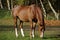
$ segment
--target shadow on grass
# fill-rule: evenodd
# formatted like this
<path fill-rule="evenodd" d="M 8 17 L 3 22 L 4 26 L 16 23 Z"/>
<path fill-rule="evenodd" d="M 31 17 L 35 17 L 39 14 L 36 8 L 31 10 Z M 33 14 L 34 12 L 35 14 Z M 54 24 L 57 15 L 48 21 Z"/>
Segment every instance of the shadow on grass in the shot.
<path fill-rule="evenodd" d="M 9 31 L 14 30 L 14 25 L 0 25 L 0 31 Z M 30 30 L 30 28 L 31 30 L 30 25 L 23 25 L 23 29 L 26 30 Z M 20 29 L 18 25 L 17 28 L 18 26 L 18 31 Z M 39 27 L 36 27 L 36 31 L 38 28 Z"/>
<path fill-rule="evenodd" d="M 60 34 L 58 34 L 51 36 L 52 35 L 42 38 L 45 39 L 51 39 L 56 38 L 60 38 Z"/>
<path fill-rule="evenodd" d="M 14 25 L 0 25 L 0 31 L 5 31 L 10 30 L 14 30 Z M 46 31 L 53 31 L 58 30 L 56 31 L 60 30 L 60 26 L 55 27 L 57 26 L 53 27 L 52 26 L 50 27 L 49 25 L 47 28 L 46 26 Z M 23 29 L 26 30 L 30 30 L 30 25 L 23 25 Z M 36 30 L 38 30 L 38 27 L 36 25 Z M 19 27 L 18 25 L 18 29 L 19 31 Z"/>
<path fill-rule="evenodd" d="M 10 31 L 14 30 L 14 28 L 11 24 L 10 26 L 8 25 L 0 25 L 0 31 Z"/>
<path fill-rule="evenodd" d="M 59 40 L 58 39 L 60 40 L 60 34 L 52 36 L 47 36 L 46 38 L 46 36 L 43 38 L 38 37 L 40 36 L 35 36 L 35 37 L 30 39 L 30 36 L 26 36 L 27 39 L 29 37 L 30 40 L 37 40 L 35 39 L 44 40 L 50 40 L 48 39 L 55 40 L 53 39 L 57 40 L 55 39 Z"/>
<path fill-rule="evenodd" d="M 14 30 L 14 25 L 0 25 L 0 31 L 9 31 Z M 23 28 L 25 30 L 30 30 L 30 29 L 29 25 L 24 25 Z M 18 30 L 20 30 L 19 26 L 18 25 Z"/>

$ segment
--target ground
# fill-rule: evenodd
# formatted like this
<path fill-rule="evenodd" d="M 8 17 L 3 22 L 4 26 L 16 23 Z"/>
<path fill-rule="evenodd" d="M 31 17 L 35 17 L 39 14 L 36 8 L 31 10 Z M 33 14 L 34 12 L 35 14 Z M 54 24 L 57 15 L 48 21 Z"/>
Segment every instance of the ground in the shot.
<path fill-rule="evenodd" d="M 60 40 L 60 26 L 49 26 L 51 25 L 47 26 L 46 25 L 45 35 L 44 33 L 44 38 L 41 38 L 39 37 L 38 26 L 36 26 L 35 38 L 32 38 L 30 39 L 29 32 L 30 34 L 30 30 L 29 23 L 24 23 L 24 28 L 23 26 L 24 29 L 25 37 L 22 37 L 20 33 L 19 26 L 18 29 L 19 36 L 20 37 L 16 38 L 14 30 L 14 25 L 13 27 L 14 22 L 13 24 L 13 19 L 1 19 L 0 22 L 0 40 L 55 40 Z"/>

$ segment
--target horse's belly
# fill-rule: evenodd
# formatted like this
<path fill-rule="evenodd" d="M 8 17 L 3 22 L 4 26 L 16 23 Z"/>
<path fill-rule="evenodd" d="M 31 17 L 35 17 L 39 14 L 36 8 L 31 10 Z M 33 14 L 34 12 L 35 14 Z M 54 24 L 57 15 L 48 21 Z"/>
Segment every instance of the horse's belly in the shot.
<path fill-rule="evenodd" d="M 24 14 L 20 14 L 19 17 L 20 20 L 23 21 L 29 21 L 28 16 L 29 15 Z"/>
<path fill-rule="evenodd" d="M 28 22 L 29 21 L 28 18 L 24 17 L 25 18 L 20 18 L 21 21 Z"/>

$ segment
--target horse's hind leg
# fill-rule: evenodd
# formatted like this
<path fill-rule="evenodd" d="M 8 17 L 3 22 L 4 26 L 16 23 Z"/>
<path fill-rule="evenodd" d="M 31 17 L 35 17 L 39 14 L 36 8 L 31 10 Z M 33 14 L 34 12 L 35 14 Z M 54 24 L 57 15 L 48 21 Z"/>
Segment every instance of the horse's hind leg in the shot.
<path fill-rule="evenodd" d="M 33 26 L 33 22 L 30 22 L 30 28 L 31 26 L 30 35 L 30 39 L 32 36 L 32 32 Z"/>
<path fill-rule="evenodd" d="M 16 37 L 18 37 L 17 26 L 17 18 L 15 16 L 14 20 L 14 24 L 15 30 Z"/>
<path fill-rule="evenodd" d="M 20 21 L 20 24 L 21 34 L 24 38 L 23 26 L 23 22 Z"/>

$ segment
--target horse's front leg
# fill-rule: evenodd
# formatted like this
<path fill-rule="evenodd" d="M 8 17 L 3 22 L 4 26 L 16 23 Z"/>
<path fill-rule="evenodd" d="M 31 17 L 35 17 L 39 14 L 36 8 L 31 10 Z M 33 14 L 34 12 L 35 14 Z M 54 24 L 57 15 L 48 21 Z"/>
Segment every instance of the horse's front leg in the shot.
<path fill-rule="evenodd" d="M 42 26 L 40 26 L 39 29 L 40 33 L 40 37 L 43 38 L 44 36 L 44 31 Z"/>
<path fill-rule="evenodd" d="M 36 23 L 31 22 L 31 27 L 30 38 L 33 37 L 34 38 L 35 34 L 34 36 L 35 32 L 35 27 Z"/>
<path fill-rule="evenodd" d="M 17 25 L 17 18 L 14 18 L 14 25 L 16 37 L 18 37 Z"/>
<path fill-rule="evenodd" d="M 21 33 L 22 37 L 24 37 L 23 26 L 23 22 L 20 21 L 20 25 Z"/>

